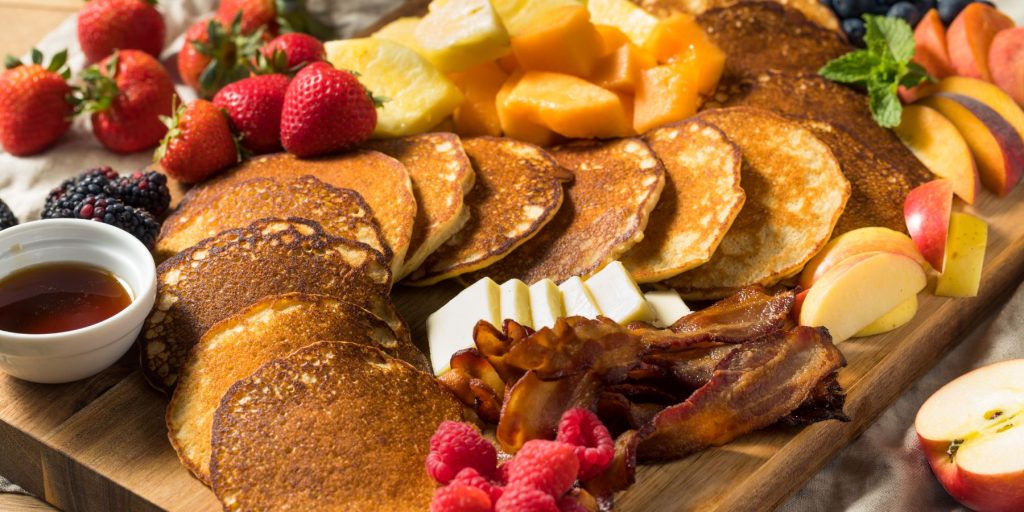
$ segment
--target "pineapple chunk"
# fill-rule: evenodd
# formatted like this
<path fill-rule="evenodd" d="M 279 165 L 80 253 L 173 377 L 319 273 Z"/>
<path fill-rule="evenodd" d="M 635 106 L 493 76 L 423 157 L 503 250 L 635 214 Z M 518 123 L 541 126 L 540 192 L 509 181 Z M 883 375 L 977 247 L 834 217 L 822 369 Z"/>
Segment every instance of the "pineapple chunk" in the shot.
<path fill-rule="evenodd" d="M 451 80 L 413 50 L 392 41 L 384 39 L 363 38 L 328 42 L 325 46 L 328 61 L 337 68 L 358 72 L 360 81 L 376 95 L 386 97 L 387 101 L 378 111 L 378 121 L 374 137 L 394 137 L 425 132 L 441 122 L 453 112 L 463 101 L 463 95 Z"/>
<path fill-rule="evenodd" d="M 371 35 L 370 38 L 380 39 L 384 39 L 396 42 L 412 49 L 416 51 L 422 55 L 424 52 L 419 46 L 415 36 L 415 30 L 419 23 L 420 17 L 403 17 L 397 19 L 386 25 Z"/>
<path fill-rule="evenodd" d="M 493 6 L 498 13 L 509 35 L 513 37 L 518 35 L 531 27 L 539 17 L 551 10 L 568 5 L 582 5 L 586 6 L 586 2 L 579 0 L 493 0 Z"/>
<path fill-rule="evenodd" d="M 430 62 L 442 71 L 449 72 L 461 71 L 482 63 L 494 60 L 508 53 L 510 46 L 509 36 L 490 0 L 436 0 L 430 4 L 430 10 L 415 28 L 415 36 L 419 45 Z"/>
<path fill-rule="evenodd" d="M 658 19 L 637 6 L 628 0 L 590 0 L 587 6 L 591 13 L 591 20 L 594 24 L 609 25 L 618 28 L 624 33 L 638 46 L 642 46 L 650 34 L 658 23 Z"/>

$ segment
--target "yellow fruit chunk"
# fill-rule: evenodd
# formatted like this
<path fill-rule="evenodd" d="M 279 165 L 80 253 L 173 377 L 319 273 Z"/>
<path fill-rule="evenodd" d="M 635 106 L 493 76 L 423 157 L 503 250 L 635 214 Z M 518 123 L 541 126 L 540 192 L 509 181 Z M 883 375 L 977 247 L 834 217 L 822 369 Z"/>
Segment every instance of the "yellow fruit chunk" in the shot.
<path fill-rule="evenodd" d="M 631 94 L 635 92 L 642 77 L 643 71 L 656 65 L 654 59 L 644 51 L 635 45 L 627 42 L 612 53 L 600 59 L 589 79 L 597 85 L 613 91 Z"/>
<path fill-rule="evenodd" d="M 464 136 L 490 135 L 495 136 L 501 135 L 501 127 L 496 104 L 496 96 L 509 75 L 493 61 L 480 64 L 463 72 L 451 74 L 451 78 L 463 93 L 465 100 L 455 111 L 453 117 L 456 132 Z"/>
<path fill-rule="evenodd" d="M 585 2 L 578 0 L 491 0 L 510 36 L 518 35 L 536 23 L 537 18 L 556 8 L 569 5 L 585 5 Z"/>
<path fill-rule="evenodd" d="M 516 58 L 514 53 L 510 53 L 496 60 L 496 62 L 501 69 L 507 73 L 511 74 L 519 70 L 520 68 L 518 61 Z"/>
<path fill-rule="evenodd" d="M 642 46 L 658 22 L 656 18 L 628 0 L 590 0 L 587 5 L 591 13 L 591 19 L 593 23 L 614 26 L 618 28 L 624 33 L 636 44 Z"/>
<path fill-rule="evenodd" d="M 698 96 L 696 69 L 688 66 L 678 66 L 670 64 L 650 68 L 643 71 L 636 91 L 633 124 L 636 133 L 643 133 L 655 127 L 692 117 L 697 112 Z"/>
<path fill-rule="evenodd" d="M 403 17 L 397 19 L 386 25 L 370 36 L 372 38 L 390 40 L 410 48 L 422 54 L 423 52 L 418 43 L 415 36 L 415 30 L 419 23 L 420 17 Z"/>
<path fill-rule="evenodd" d="M 510 92 L 505 101 L 535 109 L 532 118 L 556 133 L 570 138 L 600 138 L 626 136 L 632 134 L 632 128 L 628 112 L 629 106 L 619 95 L 574 76 L 556 73 L 534 71 L 525 73 Z"/>
<path fill-rule="evenodd" d="M 493 60 L 508 52 L 509 44 L 509 37 L 496 11 L 489 0 L 440 0 L 430 3 L 430 12 L 420 21 L 415 30 L 415 36 L 420 47 L 429 61 L 442 71 L 461 71 L 481 63 Z"/>
<path fill-rule="evenodd" d="M 603 51 L 603 43 L 601 36 L 590 21 L 590 13 L 581 4 L 558 7 L 549 11 L 544 15 L 538 17 L 535 24 L 513 38 L 511 42 L 513 52 L 520 67 L 525 71 L 548 71 L 568 74 L 583 77 L 590 75 Z"/>
<path fill-rule="evenodd" d="M 514 94 L 523 74 L 519 72 L 508 78 L 499 91 L 496 98 L 496 105 L 501 129 L 506 136 L 535 144 L 541 146 L 551 145 L 556 139 L 556 134 L 540 122 L 539 115 L 539 106 L 534 99 Z"/>
<path fill-rule="evenodd" d="M 644 49 L 662 64 L 670 62 L 696 67 L 698 80 L 698 92 L 709 94 L 715 89 L 720 78 L 725 64 L 725 55 L 696 22 L 693 16 L 688 14 L 677 14 L 659 21 L 644 44 Z"/>
<path fill-rule="evenodd" d="M 938 278 L 934 295 L 948 297 L 972 297 L 977 295 L 980 284 L 987 241 L 988 226 L 982 219 L 963 213 L 953 212 L 951 215 L 947 239 L 944 271 Z"/>
<path fill-rule="evenodd" d="M 917 296 L 915 295 L 873 322 L 856 333 L 853 337 L 865 337 L 880 334 L 891 331 L 909 322 L 916 314 L 918 307 L 918 303 Z"/>
<path fill-rule="evenodd" d="M 388 99 L 378 111 L 378 122 L 374 133 L 375 137 L 394 137 L 425 132 L 449 116 L 463 100 L 462 94 L 452 81 L 412 49 L 385 39 L 362 38 L 333 41 L 325 44 L 327 59 L 336 68 L 359 72 L 362 83 L 375 94 Z"/>
<path fill-rule="evenodd" d="M 607 56 L 625 44 L 632 42 L 627 35 L 618 28 L 610 25 L 595 24 L 594 26 L 601 37 L 603 44 L 602 56 Z"/>

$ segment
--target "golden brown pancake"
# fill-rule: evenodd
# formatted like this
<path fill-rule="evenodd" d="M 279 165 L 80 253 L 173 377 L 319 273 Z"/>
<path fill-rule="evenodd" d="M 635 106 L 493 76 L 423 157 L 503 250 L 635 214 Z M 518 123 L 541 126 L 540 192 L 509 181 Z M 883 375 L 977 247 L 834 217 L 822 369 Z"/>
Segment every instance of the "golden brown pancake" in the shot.
<path fill-rule="evenodd" d="M 465 200 L 470 209 L 470 218 L 466 225 L 428 257 L 420 268 L 408 276 L 407 282 L 414 285 L 427 285 L 488 266 L 502 259 L 541 230 L 558 212 L 563 200 L 561 173 L 555 160 L 545 151 L 534 145 L 508 138 L 478 137 L 463 140 L 463 145 L 476 173 L 476 183 Z"/>
<path fill-rule="evenodd" d="M 430 133 L 394 139 L 369 141 L 365 147 L 388 155 L 400 161 L 408 170 L 418 210 L 413 229 L 410 245 L 402 269 L 394 279 L 398 281 L 421 265 L 426 258 L 463 227 L 469 218 L 469 208 L 465 207 L 464 196 L 472 189 L 475 179 L 475 173 L 458 137 L 452 133 Z"/>
<path fill-rule="evenodd" d="M 850 195 L 850 187 L 830 149 L 808 130 L 771 112 L 749 108 L 732 108 L 706 111 L 698 116 L 721 129 L 741 150 L 743 157 L 741 179 L 747 202 L 709 262 L 669 280 L 664 283 L 676 289 L 687 299 L 713 299 L 723 297 L 747 285 L 772 285 L 800 271 L 805 263 L 819 251 L 829 239 Z"/>
<path fill-rule="evenodd" d="M 407 329 L 390 303 L 390 271 L 380 254 L 365 244 L 327 235 L 318 224 L 300 219 L 279 220 L 269 219 L 254 223 L 248 227 L 223 232 L 167 260 L 158 267 L 158 284 L 156 304 L 146 320 L 139 338 L 143 370 L 149 381 L 159 389 L 169 391 L 176 385 L 178 374 L 190 350 L 210 327 L 268 296 L 294 292 L 334 296 L 366 309 L 385 320 L 401 337 L 408 339 Z"/>
<path fill-rule="evenodd" d="M 359 194 L 352 190 L 335 188 L 312 176 L 304 176 L 296 179 L 253 178 L 222 189 L 221 193 L 205 202 L 185 202 L 164 221 L 155 249 L 157 261 L 162 261 L 208 237 L 229 229 L 245 227 L 257 220 L 265 218 L 303 218 L 318 222 L 328 234 L 361 242 L 380 252 L 387 261 L 391 261 L 391 251 L 383 240 L 382 232 L 373 219 L 373 213 Z"/>
<path fill-rule="evenodd" d="M 424 371 L 430 371 L 430 365 L 425 356 L 407 341 L 400 339 L 384 321 L 362 308 L 331 297 L 293 293 L 268 297 L 212 327 L 194 347 L 182 372 L 167 410 L 168 436 L 182 463 L 202 481 L 209 484 L 209 468 L 213 414 L 228 388 L 237 381 L 249 376 L 265 363 L 285 356 L 316 341 L 340 339 L 375 347 Z"/>
<path fill-rule="evenodd" d="M 657 203 L 665 183 L 665 170 L 653 151 L 641 139 L 627 138 L 607 142 L 583 141 L 554 148 L 551 153 L 560 165 L 574 174 L 574 181 L 567 186 L 567 199 L 558 215 L 540 233 L 503 260 L 468 277 L 469 282 L 488 276 L 499 282 L 515 278 L 531 283 L 547 278 L 560 282 L 575 276 L 585 278 L 619 257 L 643 239 L 649 216 Z"/>
<path fill-rule="evenodd" d="M 427 510 L 436 485 L 424 469 L 430 439 L 441 421 L 462 421 L 462 406 L 431 376 L 372 347 L 344 342 L 321 342 L 269 363 L 230 388 L 214 416 L 211 474 L 213 489 L 227 511 L 246 510 L 329 510 L 419 512 Z"/>
<path fill-rule="evenodd" d="M 700 14 L 712 8 L 727 7 L 739 3 L 738 0 L 640 0 L 636 2 L 647 11 L 659 17 L 666 17 L 680 13 Z M 817 0 L 754 0 L 773 2 L 800 12 L 809 20 L 825 28 L 835 31 L 840 31 L 839 22 L 832 10 Z"/>
<path fill-rule="evenodd" d="M 642 240 L 620 259 L 636 281 L 643 283 L 657 282 L 674 276 L 708 261 L 745 203 L 740 181 L 741 157 L 739 149 L 716 127 L 696 118 L 653 130 L 645 134 L 644 139 L 665 166 L 665 185 L 657 205 L 651 214 Z"/>
<path fill-rule="evenodd" d="M 307 175 L 312 175 L 337 188 L 354 190 L 359 193 L 373 211 L 374 216 L 393 255 L 390 264 L 393 274 L 400 270 L 410 243 L 417 207 L 408 173 L 404 166 L 396 160 L 376 151 L 356 151 L 344 154 L 311 159 L 299 159 L 287 153 L 260 156 L 249 160 L 214 179 L 194 187 L 186 197 L 186 201 L 208 201 L 222 193 L 229 186 L 254 178 L 295 179 Z"/>

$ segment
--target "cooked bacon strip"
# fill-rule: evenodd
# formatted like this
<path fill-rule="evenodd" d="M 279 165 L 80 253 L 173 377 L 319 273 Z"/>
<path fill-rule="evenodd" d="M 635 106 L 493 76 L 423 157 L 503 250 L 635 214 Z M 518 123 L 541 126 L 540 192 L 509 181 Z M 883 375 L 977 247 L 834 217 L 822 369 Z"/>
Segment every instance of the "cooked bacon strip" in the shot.
<path fill-rule="evenodd" d="M 693 346 L 683 351 L 653 354 L 645 357 L 643 362 L 664 368 L 667 374 L 677 385 L 689 390 L 695 390 L 706 384 L 711 378 L 715 369 L 731 352 L 738 349 L 739 345 L 720 343 L 702 343 Z"/>
<path fill-rule="evenodd" d="M 557 431 L 558 424 L 564 412 L 570 409 L 578 407 L 594 410 L 598 400 L 602 383 L 591 373 L 584 373 L 567 377 L 557 380 L 542 380 L 532 371 L 527 373 L 512 386 L 506 397 L 496 431 L 496 437 L 503 450 L 509 453 L 515 453 L 526 441 L 534 439 L 553 439 Z"/>
<path fill-rule="evenodd" d="M 498 422 L 505 392 L 505 383 L 498 374 L 488 360 L 475 349 L 457 351 L 451 358 L 451 370 L 440 376 L 438 380 L 462 402 L 475 410 L 480 418 L 491 423 Z"/>
<path fill-rule="evenodd" d="M 640 365 L 643 346 L 632 332 L 607 318 L 589 319 L 581 317 L 570 317 L 557 320 L 553 328 L 545 328 L 524 339 L 513 344 L 505 358 L 505 363 L 524 370 L 533 370 L 541 379 L 555 379 L 584 372 L 594 373 L 606 382 L 618 382 L 624 380 L 628 371 Z"/>
<path fill-rule="evenodd" d="M 833 419 L 846 422 L 851 420 L 843 410 L 845 403 L 845 393 L 838 381 L 837 375 L 831 375 L 820 382 L 813 391 L 811 397 L 799 407 L 781 420 L 785 424 L 796 426 L 800 426 Z"/>
<path fill-rule="evenodd" d="M 510 348 L 524 339 L 533 334 L 533 330 L 508 319 L 503 322 L 500 332 L 495 326 L 483 320 L 479 321 L 474 328 L 473 337 L 478 351 L 490 362 L 492 366 L 507 384 L 510 385 L 519 379 L 525 371 L 510 366 L 505 360 Z"/>
<path fill-rule="evenodd" d="M 824 328 L 797 327 L 784 333 L 777 333 L 746 343 L 728 355 L 717 367 L 710 381 L 683 403 L 670 407 L 658 414 L 652 422 L 640 430 L 638 454 L 642 462 L 676 459 L 709 446 L 720 446 L 742 435 L 774 423 L 793 411 L 810 398 L 819 384 L 845 365 L 845 360 Z"/>
<path fill-rule="evenodd" d="M 615 455 L 611 464 L 605 472 L 591 480 L 582 483 L 584 488 L 595 497 L 610 499 L 614 492 L 625 490 L 635 482 L 635 475 L 637 456 L 637 449 L 640 438 L 637 431 L 630 430 L 617 437 L 615 444 Z"/>

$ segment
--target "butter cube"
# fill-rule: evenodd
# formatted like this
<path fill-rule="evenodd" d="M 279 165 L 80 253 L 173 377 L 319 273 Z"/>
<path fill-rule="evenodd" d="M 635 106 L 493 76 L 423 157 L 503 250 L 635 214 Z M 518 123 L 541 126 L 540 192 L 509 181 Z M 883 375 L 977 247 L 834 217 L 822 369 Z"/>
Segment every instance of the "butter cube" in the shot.
<path fill-rule="evenodd" d="M 473 329 L 480 319 L 500 327 L 501 323 L 500 312 L 500 288 L 491 278 L 483 278 L 464 290 L 440 309 L 427 318 L 426 325 L 431 363 L 436 375 L 440 375 L 449 369 L 451 356 L 459 350 L 474 348 Z"/>
<path fill-rule="evenodd" d="M 642 294 L 639 287 L 620 261 L 616 261 L 607 265 L 600 271 L 589 278 L 585 283 L 586 288 L 590 291 L 599 309 L 603 315 L 621 324 L 626 324 L 633 321 L 652 321 L 655 317 L 655 311 Z"/>
<path fill-rule="evenodd" d="M 655 312 L 656 319 L 652 323 L 659 327 L 666 327 L 672 324 L 680 318 L 690 313 L 691 311 L 681 298 L 678 292 L 670 289 L 671 290 L 656 290 L 645 293 L 644 297 L 653 308 Z"/>
<path fill-rule="evenodd" d="M 529 297 L 534 330 L 548 327 L 553 327 L 557 319 L 566 316 L 563 304 L 562 293 L 552 280 L 546 279 L 536 282 L 529 287 Z"/>
<path fill-rule="evenodd" d="M 415 30 L 417 42 L 429 61 L 442 71 L 449 72 L 461 71 L 482 63 L 494 60 L 509 52 L 510 46 L 510 38 L 497 12 L 489 0 L 436 0 L 430 4 L 428 14 L 422 18 Z"/>
<path fill-rule="evenodd" d="M 521 280 L 515 279 L 503 283 L 500 287 L 500 317 L 502 322 L 507 319 L 511 319 L 522 325 L 533 327 L 529 289 Z"/>
<path fill-rule="evenodd" d="M 563 305 L 565 312 L 565 316 L 581 316 L 587 318 L 595 318 L 601 314 L 601 310 L 591 293 L 587 288 L 579 277 L 573 277 L 561 283 L 558 287 L 562 294 Z"/>

